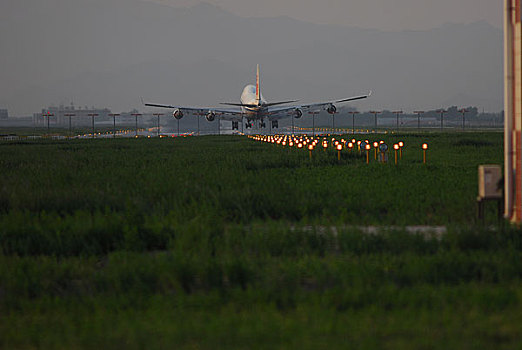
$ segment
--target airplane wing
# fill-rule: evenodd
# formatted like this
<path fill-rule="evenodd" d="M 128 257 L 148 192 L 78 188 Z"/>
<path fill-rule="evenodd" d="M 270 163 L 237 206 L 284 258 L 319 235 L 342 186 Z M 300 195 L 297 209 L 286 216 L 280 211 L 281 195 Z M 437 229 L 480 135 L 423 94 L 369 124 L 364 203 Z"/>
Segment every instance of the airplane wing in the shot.
<path fill-rule="evenodd" d="M 205 108 L 192 107 L 188 107 L 169 105 L 149 103 L 143 103 L 145 106 L 169 109 L 176 109 L 186 113 L 189 113 L 195 115 L 205 115 L 210 112 L 213 112 L 223 120 L 240 120 L 242 115 L 242 111 L 238 110 L 225 109 Z"/>
<path fill-rule="evenodd" d="M 336 104 L 365 99 L 371 96 L 372 92 L 371 91 L 367 94 L 333 101 L 299 105 L 290 106 L 286 107 L 271 109 L 267 112 L 267 116 L 272 120 L 276 120 L 285 118 L 294 115 L 296 110 L 299 109 L 303 110 L 304 109 L 308 111 L 315 110 L 320 110 Z"/>
<path fill-rule="evenodd" d="M 327 107 L 331 105 L 353 101 L 369 98 L 372 94 L 371 90 L 368 94 L 364 95 L 356 96 L 343 99 L 334 101 L 317 103 L 302 105 L 298 108 L 310 109 Z"/>

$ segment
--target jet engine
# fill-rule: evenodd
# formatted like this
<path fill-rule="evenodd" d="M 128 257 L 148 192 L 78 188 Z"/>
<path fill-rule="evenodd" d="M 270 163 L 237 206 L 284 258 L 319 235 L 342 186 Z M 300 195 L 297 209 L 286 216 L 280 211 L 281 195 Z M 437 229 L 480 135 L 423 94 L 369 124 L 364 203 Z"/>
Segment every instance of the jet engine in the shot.
<path fill-rule="evenodd" d="M 214 121 L 216 117 L 216 114 L 214 112 L 210 111 L 209 111 L 206 116 L 207 121 L 210 122 Z"/>
<path fill-rule="evenodd" d="M 301 118 L 303 114 L 302 110 L 297 108 L 296 110 L 295 108 L 295 114 L 294 118 L 296 119 L 300 119 Z"/>
<path fill-rule="evenodd" d="M 330 105 L 326 110 L 329 114 L 333 114 L 337 113 L 337 109 L 335 105 L 331 104 Z"/>
<path fill-rule="evenodd" d="M 184 115 L 182 111 L 179 109 L 175 109 L 177 110 L 174 110 L 173 114 L 172 114 L 174 118 L 178 120 L 182 119 Z"/>

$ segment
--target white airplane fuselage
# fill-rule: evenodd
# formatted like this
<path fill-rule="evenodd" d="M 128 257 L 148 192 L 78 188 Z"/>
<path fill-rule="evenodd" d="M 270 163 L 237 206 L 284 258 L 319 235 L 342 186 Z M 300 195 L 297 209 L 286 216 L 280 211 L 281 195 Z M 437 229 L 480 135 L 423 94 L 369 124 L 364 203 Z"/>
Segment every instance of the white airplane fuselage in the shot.
<path fill-rule="evenodd" d="M 256 107 L 247 107 L 243 106 L 241 109 L 247 119 L 251 120 L 256 119 L 260 119 L 264 116 L 268 109 L 268 108 L 264 106 L 267 102 L 260 93 L 259 101 L 256 95 L 256 86 L 252 85 L 247 85 L 244 89 L 242 93 L 240 98 L 241 104 L 248 105 L 256 105 Z"/>

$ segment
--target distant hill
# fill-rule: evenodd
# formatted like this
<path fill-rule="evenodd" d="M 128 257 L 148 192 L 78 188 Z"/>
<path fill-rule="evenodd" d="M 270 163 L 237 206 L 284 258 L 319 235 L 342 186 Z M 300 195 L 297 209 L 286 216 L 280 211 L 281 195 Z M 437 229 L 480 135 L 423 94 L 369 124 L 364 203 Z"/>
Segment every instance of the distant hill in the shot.
<path fill-rule="evenodd" d="M 243 18 L 208 4 L 182 9 L 136 0 L 45 0 L 7 0 L 0 3 L 0 66 L 0 106 L 7 106 L 12 114 L 31 113 L 52 102 L 56 104 L 71 102 L 108 107 L 118 111 L 139 107 L 139 96 L 159 102 L 182 104 L 213 105 L 225 101 L 237 101 L 243 85 L 254 80 L 256 63 L 261 64 L 263 93 L 267 99 L 297 98 L 309 101 L 343 97 L 374 89 L 374 95 L 370 100 L 353 104 L 361 109 L 376 108 L 430 109 L 449 104 L 469 105 L 472 100 L 481 109 L 499 111 L 502 107 L 502 32 L 483 21 L 466 25 L 451 24 L 429 31 L 386 32 L 348 27 L 317 25 L 284 17 L 270 18 Z"/>

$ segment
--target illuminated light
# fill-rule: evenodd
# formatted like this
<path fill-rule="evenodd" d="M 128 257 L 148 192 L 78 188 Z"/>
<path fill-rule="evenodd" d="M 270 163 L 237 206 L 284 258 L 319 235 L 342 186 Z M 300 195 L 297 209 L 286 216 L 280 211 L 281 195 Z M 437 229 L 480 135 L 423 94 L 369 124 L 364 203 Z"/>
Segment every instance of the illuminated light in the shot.
<path fill-rule="evenodd" d="M 354 144 L 357 142 L 355 141 L 357 140 L 353 139 L 350 141 Z"/>
<path fill-rule="evenodd" d="M 308 148 L 310 151 L 313 151 L 314 147 L 313 145 L 309 145 Z"/>
<path fill-rule="evenodd" d="M 299 143 L 298 146 L 299 149 L 303 148 L 303 144 L 301 143 Z"/>
<path fill-rule="evenodd" d="M 357 141 L 357 145 L 360 146 L 362 141 L 358 140 L 360 141 Z"/>
<path fill-rule="evenodd" d="M 372 145 L 368 144 L 367 143 L 366 148 L 367 151 L 371 150 L 371 146 Z"/>
<path fill-rule="evenodd" d="M 402 160 L 403 151 L 404 143 L 405 142 L 400 141 L 398 144 L 400 148 L 400 159 Z"/>
<path fill-rule="evenodd" d="M 426 143 L 425 143 L 422 145 L 422 149 L 425 150 L 429 149 L 428 148 L 428 144 Z"/>
<path fill-rule="evenodd" d="M 343 148 L 344 147 L 340 144 L 336 144 L 338 145 L 336 147 L 338 151 L 341 151 Z"/>
<path fill-rule="evenodd" d="M 427 160 L 426 154 L 428 149 L 428 145 L 429 144 L 425 143 L 422 145 L 423 153 L 423 163 L 426 164 Z"/>
<path fill-rule="evenodd" d="M 379 147 L 379 143 L 378 142 L 374 142 L 373 145 L 374 148 L 378 148 Z"/>
<path fill-rule="evenodd" d="M 349 142 L 348 145 L 347 145 L 350 150 L 353 148 L 354 144 L 351 142 Z"/>

